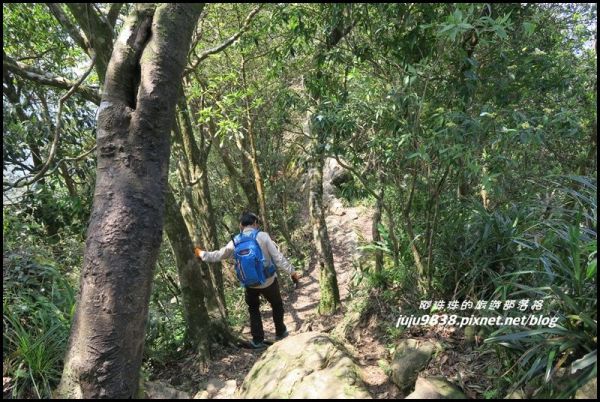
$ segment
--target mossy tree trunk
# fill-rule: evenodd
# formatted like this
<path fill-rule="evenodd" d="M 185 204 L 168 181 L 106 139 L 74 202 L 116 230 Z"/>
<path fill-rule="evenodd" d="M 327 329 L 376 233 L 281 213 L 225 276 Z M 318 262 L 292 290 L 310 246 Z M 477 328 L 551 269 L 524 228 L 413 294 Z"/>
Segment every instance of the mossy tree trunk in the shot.
<path fill-rule="evenodd" d="M 331 24 L 322 43 L 317 48 L 312 63 L 314 72 L 309 78 L 309 94 L 316 104 L 315 111 L 308 117 L 308 127 L 311 140 L 311 150 L 309 187 L 309 212 L 314 244 L 320 269 L 319 280 L 321 294 L 318 310 L 319 314 L 331 314 L 339 307 L 341 303 L 334 264 L 333 255 L 327 229 L 323 207 L 323 169 L 325 157 L 325 145 L 327 141 L 327 132 L 320 114 L 323 110 L 322 101 L 326 96 L 332 84 L 324 70 L 324 63 L 328 54 L 351 30 L 353 23 L 347 23 L 346 7 L 342 5 L 332 7 Z"/>
<path fill-rule="evenodd" d="M 376 200 L 375 210 L 374 212 L 372 224 L 372 238 L 374 243 L 381 242 L 381 236 L 379 230 L 379 226 L 382 221 L 383 200 L 384 194 L 384 185 L 383 175 L 380 175 L 380 184 L 381 188 L 379 194 L 379 196 Z M 383 271 L 383 250 L 375 250 L 375 272 L 380 273 Z"/>
<path fill-rule="evenodd" d="M 218 249 L 219 247 L 216 225 L 216 217 L 213 209 L 209 185 L 207 161 L 211 146 L 211 140 L 206 138 L 201 128 L 196 135 L 190 116 L 188 106 L 185 98 L 181 98 L 179 102 L 178 120 L 180 129 L 177 134 L 177 141 L 181 143 L 184 158 L 180 167 L 180 175 L 184 188 L 184 208 L 187 212 L 184 216 L 194 243 L 202 246 L 208 250 Z M 209 271 L 216 297 L 216 307 L 220 310 L 222 315 L 226 316 L 226 310 L 222 269 L 222 263 L 209 264 Z M 196 141 L 197 136 L 201 141 Z"/>
<path fill-rule="evenodd" d="M 314 158 L 314 165 L 310 171 L 309 210 L 314 244 L 317 252 L 317 256 L 320 272 L 319 270 L 320 300 L 318 310 L 319 314 L 331 314 L 339 307 L 341 303 L 334 264 L 333 255 L 327 229 L 323 207 L 323 174 L 324 156 L 322 151 L 318 151 L 319 147 L 316 147 L 317 152 Z M 324 135 L 317 135 L 317 141 L 321 140 Z"/>
<path fill-rule="evenodd" d="M 174 254 L 178 271 L 181 292 L 183 297 L 183 310 L 186 323 L 186 341 L 198 354 L 204 361 L 210 357 L 210 345 L 214 343 L 227 344 L 232 338 L 224 317 L 219 310 L 214 308 L 209 301 L 211 299 L 210 288 L 213 286 L 208 266 L 195 256 L 190 246 L 191 238 L 177 202 L 173 193 L 170 190 L 167 194 L 165 230 Z"/>
<path fill-rule="evenodd" d="M 165 217 L 165 231 L 174 254 L 178 270 L 179 284 L 182 296 L 182 302 L 183 313 L 186 324 L 186 341 L 197 351 L 200 356 L 209 356 L 211 338 L 209 325 L 210 321 L 208 312 L 205 303 L 206 294 L 205 290 L 206 284 L 211 285 L 210 279 L 207 268 L 194 254 L 190 246 L 191 239 L 173 192 L 168 190 L 166 198 Z"/>

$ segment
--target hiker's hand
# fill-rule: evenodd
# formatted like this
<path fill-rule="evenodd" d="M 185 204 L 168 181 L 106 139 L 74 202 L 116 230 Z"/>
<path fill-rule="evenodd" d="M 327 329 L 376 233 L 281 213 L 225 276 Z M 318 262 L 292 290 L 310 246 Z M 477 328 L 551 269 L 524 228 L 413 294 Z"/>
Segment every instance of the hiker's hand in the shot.
<path fill-rule="evenodd" d="M 194 249 L 194 253 L 196 257 L 201 258 L 201 255 L 203 250 L 198 246 L 197 245 Z"/>
<path fill-rule="evenodd" d="M 295 272 L 291 274 L 291 278 L 294 284 L 294 288 L 297 289 L 299 286 L 299 278 L 297 272 Z"/>

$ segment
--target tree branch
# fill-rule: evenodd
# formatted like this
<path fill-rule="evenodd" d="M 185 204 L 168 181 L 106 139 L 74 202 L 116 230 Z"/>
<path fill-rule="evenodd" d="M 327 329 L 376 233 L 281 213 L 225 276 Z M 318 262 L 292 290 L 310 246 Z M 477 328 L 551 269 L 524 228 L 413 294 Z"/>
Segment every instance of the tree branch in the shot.
<path fill-rule="evenodd" d="M 113 28 L 101 12 L 96 10 L 93 4 L 87 3 L 65 3 L 75 20 L 78 24 L 86 40 L 85 44 L 87 47 L 83 50 L 91 57 L 96 55 L 96 71 L 101 82 L 104 82 L 106 73 L 113 49 L 113 40 L 114 32 Z"/>
<path fill-rule="evenodd" d="M 13 184 L 3 183 L 4 188 L 20 187 L 27 186 L 36 182 L 43 176 L 50 166 L 56 154 L 58 147 L 60 137 L 61 121 L 62 110 L 64 103 L 77 89 L 93 69 L 95 62 L 95 56 L 86 71 L 82 76 L 70 89 L 67 93 L 60 98 L 59 102 L 55 132 L 54 138 L 50 149 L 49 156 L 47 160 L 34 177 L 21 184 L 22 181 L 27 179 L 26 176 L 19 179 Z"/>
<path fill-rule="evenodd" d="M 51 12 L 58 21 L 67 31 L 69 35 L 77 45 L 83 49 L 87 53 L 89 48 L 91 47 L 89 43 L 85 37 L 84 33 L 73 24 L 69 18 L 65 13 L 59 3 L 48 3 L 47 5 Z"/>
<path fill-rule="evenodd" d="M 76 91 L 81 94 L 83 98 L 97 105 L 100 105 L 100 95 L 98 90 L 87 86 L 83 86 L 76 82 L 71 81 L 63 77 L 57 76 L 51 73 L 41 71 L 33 67 L 27 66 L 26 64 L 15 61 L 4 53 L 3 62 L 3 67 L 17 75 L 29 80 L 45 85 L 63 89 L 70 89 L 75 88 Z"/>
<path fill-rule="evenodd" d="M 108 12 L 107 17 L 108 22 L 111 26 L 114 32 L 115 25 L 121 9 L 124 4 L 125 3 L 112 3 Z"/>
<path fill-rule="evenodd" d="M 220 44 L 212 48 L 206 50 L 199 55 L 195 63 L 189 68 L 184 71 L 184 77 L 196 69 L 199 64 L 205 59 L 211 55 L 219 52 L 225 49 L 238 39 L 248 28 L 253 18 L 260 10 L 264 6 L 261 4 L 252 10 L 246 18 L 242 27 L 238 32 Z"/>
<path fill-rule="evenodd" d="M 57 162 L 55 167 L 51 170 L 47 172 L 44 176 L 49 176 L 53 174 L 60 166 L 66 162 L 71 161 L 75 162 L 80 160 L 84 158 L 97 149 L 97 145 L 94 145 L 92 148 L 75 157 L 67 157 L 63 158 Z"/>

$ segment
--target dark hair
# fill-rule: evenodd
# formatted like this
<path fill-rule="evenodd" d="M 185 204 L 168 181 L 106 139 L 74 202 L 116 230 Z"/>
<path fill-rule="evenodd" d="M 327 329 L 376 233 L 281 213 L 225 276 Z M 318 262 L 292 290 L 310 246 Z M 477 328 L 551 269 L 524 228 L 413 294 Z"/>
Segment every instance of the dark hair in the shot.
<path fill-rule="evenodd" d="M 240 223 L 242 227 L 245 227 L 251 225 L 260 221 L 258 217 L 258 216 L 253 213 L 249 212 L 244 212 L 240 217 Z"/>

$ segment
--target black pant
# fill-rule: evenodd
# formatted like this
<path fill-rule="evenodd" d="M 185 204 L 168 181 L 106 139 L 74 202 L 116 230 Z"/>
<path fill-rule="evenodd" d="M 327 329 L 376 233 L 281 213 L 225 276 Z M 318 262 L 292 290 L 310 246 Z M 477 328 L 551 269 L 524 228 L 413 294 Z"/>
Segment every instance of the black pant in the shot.
<path fill-rule="evenodd" d="M 273 313 L 273 319 L 275 326 L 277 336 L 281 336 L 287 330 L 283 320 L 284 313 L 283 304 L 278 284 L 277 277 L 274 281 L 269 287 L 263 289 L 249 288 L 245 288 L 245 300 L 248 306 L 250 316 L 251 332 L 254 342 L 260 342 L 264 341 L 264 334 L 261 315 L 259 308 L 260 304 L 259 296 L 262 295 L 271 305 Z"/>

